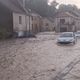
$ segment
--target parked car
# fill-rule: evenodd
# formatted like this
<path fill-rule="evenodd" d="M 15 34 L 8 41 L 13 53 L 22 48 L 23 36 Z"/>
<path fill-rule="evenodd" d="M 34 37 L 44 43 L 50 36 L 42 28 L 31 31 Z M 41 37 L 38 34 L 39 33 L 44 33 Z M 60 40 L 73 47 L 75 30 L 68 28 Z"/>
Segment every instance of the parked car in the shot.
<path fill-rule="evenodd" d="M 65 33 L 61 33 L 61 34 L 57 41 L 59 43 L 71 43 L 75 44 L 77 40 L 75 34 L 72 32 L 63 32 Z"/>
<path fill-rule="evenodd" d="M 76 31 L 78 32 L 75 32 L 75 36 L 78 38 L 80 38 L 80 31 Z"/>

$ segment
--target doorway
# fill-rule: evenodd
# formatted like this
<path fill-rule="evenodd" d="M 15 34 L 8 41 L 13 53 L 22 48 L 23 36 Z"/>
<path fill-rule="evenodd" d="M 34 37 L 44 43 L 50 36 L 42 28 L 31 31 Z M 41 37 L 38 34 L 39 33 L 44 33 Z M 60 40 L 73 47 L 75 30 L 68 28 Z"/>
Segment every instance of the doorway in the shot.
<path fill-rule="evenodd" d="M 61 27 L 60 30 L 60 32 L 67 32 L 67 27 Z"/>

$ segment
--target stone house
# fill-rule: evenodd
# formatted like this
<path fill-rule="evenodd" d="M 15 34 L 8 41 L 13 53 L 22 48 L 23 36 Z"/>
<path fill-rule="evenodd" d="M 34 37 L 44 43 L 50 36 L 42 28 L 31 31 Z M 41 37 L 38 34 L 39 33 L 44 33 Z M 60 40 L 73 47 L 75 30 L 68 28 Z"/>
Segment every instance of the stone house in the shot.
<path fill-rule="evenodd" d="M 57 12 L 55 16 L 54 22 L 55 24 L 55 31 L 58 32 L 68 32 L 72 31 L 73 32 L 79 30 L 80 30 L 80 16 L 78 14 L 69 12 Z"/>
<path fill-rule="evenodd" d="M 7 25 L 9 30 L 8 31 L 10 30 L 12 32 L 17 32 L 21 31 L 26 32 L 24 31 L 29 31 L 30 27 L 31 16 L 30 15 L 28 11 L 29 10 L 26 10 L 20 2 L 19 0 L 0 0 L 0 11 L 1 9 L 0 18 L 0 25 L 5 26 L 6 27 Z"/>
<path fill-rule="evenodd" d="M 54 31 L 54 22 L 52 18 L 45 18 L 47 17 L 43 18 L 43 31 Z"/>
<path fill-rule="evenodd" d="M 32 32 L 35 33 L 41 32 L 42 28 L 42 17 L 37 13 L 33 11 L 29 12 L 31 13 L 31 19 L 32 21 L 31 22 Z"/>
<path fill-rule="evenodd" d="M 24 8 L 24 7 L 22 3 L 18 0 L 0 0 L 0 11 L 1 9 L 0 17 L 0 25 L 4 24 L 5 27 L 8 26 L 11 32 L 21 32 L 19 31 L 24 32 L 31 32 L 36 33 L 41 31 L 42 23 L 42 17 L 38 14 L 31 10 L 27 8 L 28 9 Z"/>

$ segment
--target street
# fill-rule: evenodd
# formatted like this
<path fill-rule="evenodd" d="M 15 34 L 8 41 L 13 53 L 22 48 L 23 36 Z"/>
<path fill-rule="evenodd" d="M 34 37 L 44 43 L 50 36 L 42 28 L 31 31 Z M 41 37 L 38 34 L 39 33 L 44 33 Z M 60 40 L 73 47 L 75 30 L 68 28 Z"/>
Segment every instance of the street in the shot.
<path fill-rule="evenodd" d="M 34 38 L 14 39 L 13 40 L 1 41 L 0 44 L 0 80 L 80 80 L 80 40 L 78 39 L 76 44 L 74 45 L 69 44 L 67 45 L 58 45 L 56 39 L 57 41 L 58 34 L 56 34 L 53 32 L 46 32 L 44 33 L 40 33 L 36 35 L 38 37 Z"/>

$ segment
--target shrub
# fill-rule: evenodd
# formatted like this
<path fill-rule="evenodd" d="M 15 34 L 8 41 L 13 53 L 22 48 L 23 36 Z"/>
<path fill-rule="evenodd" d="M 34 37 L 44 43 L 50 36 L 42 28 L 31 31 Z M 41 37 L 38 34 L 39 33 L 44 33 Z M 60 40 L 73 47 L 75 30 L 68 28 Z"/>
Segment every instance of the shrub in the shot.
<path fill-rule="evenodd" d="M 12 33 L 5 28 L 4 27 L 0 27 L 0 39 L 5 39 L 10 37 Z"/>

